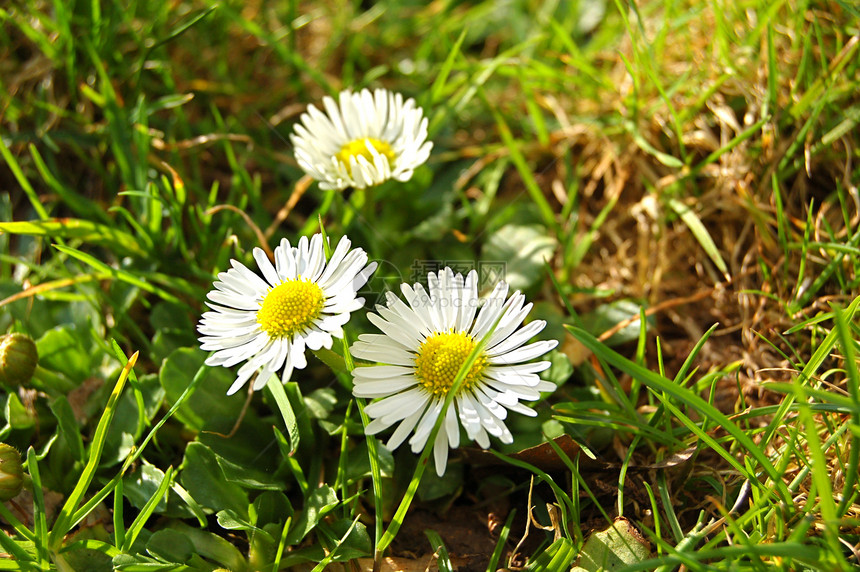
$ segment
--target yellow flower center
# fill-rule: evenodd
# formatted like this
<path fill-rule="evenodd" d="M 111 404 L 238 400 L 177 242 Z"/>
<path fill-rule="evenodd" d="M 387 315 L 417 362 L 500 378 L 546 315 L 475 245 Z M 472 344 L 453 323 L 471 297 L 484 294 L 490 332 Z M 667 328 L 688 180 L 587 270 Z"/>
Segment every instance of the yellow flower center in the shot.
<path fill-rule="evenodd" d="M 257 314 L 257 321 L 263 330 L 273 338 L 289 337 L 309 326 L 321 313 L 325 302 L 325 298 L 322 290 L 315 282 L 300 279 L 285 281 L 269 291 L 265 297 Z"/>
<path fill-rule="evenodd" d="M 346 167 L 348 172 L 352 175 L 350 163 L 350 158 L 362 156 L 372 164 L 374 161 L 373 156 L 367 146 L 371 147 L 378 153 L 388 158 L 389 164 L 393 163 L 396 154 L 388 143 L 374 138 L 361 138 L 349 142 L 342 146 L 336 156 Z"/>
<path fill-rule="evenodd" d="M 428 391 L 438 397 L 446 395 L 451 388 L 461 367 L 477 344 L 468 334 L 461 332 L 435 333 L 427 339 L 419 346 L 418 355 L 415 359 L 415 372 L 420 384 Z M 488 364 L 485 355 L 480 354 L 474 362 L 465 377 L 460 387 L 461 392 L 468 390 L 482 378 L 482 374 Z"/>

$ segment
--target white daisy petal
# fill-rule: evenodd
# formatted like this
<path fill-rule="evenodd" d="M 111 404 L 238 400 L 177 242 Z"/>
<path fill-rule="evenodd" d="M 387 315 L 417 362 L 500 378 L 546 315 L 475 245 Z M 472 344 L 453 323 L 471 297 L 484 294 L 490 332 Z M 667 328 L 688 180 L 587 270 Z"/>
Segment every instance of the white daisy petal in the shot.
<path fill-rule="evenodd" d="M 202 350 L 215 352 L 205 360 L 207 365 L 229 367 L 244 362 L 227 394 L 235 393 L 257 374 L 253 389 L 258 390 L 264 386 L 272 375 L 281 370 L 283 383 L 290 380 L 293 370 L 307 367 L 305 349 L 332 348 L 332 337 L 343 337 L 342 326 L 348 321 L 350 312 L 362 307 L 353 284 L 364 285 L 376 263 L 367 264 L 367 254 L 360 248 L 350 250 L 350 241 L 343 237 L 331 259 L 326 261 L 321 233 L 310 238 L 302 237 L 294 248 L 286 238 L 274 249 L 274 265 L 262 249 L 255 248 L 252 255 L 263 277 L 231 259 L 231 269 L 220 273 L 207 297 L 210 311 L 204 312 L 197 327 Z"/>
<path fill-rule="evenodd" d="M 446 268 L 428 275 L 428 286 L 401 284 L 401 291 L 405 302 L 389 291 L 385 306 L 377 306 L 376 313 L 369 313 L 368 318 L 383 334 L 362 334 L 350 349 L 354 356 L 381 364 L 353 369 L 354 396 L 379 398 L 364 409 L 372 420 L 366 427 L 367 434 L 374 434 L 400 422 L 386 446 L 393 450 L 407 440 L 413 453 L 421 453 L 437 424 L 439 429 L 432 443 L 435 469 L 441 476 L 447 465 L 448 451 L 460 445 L 460 424 L 469 438 L 485 449 L 490 446 L 489 435 L 509 444 L 514 439 L 504 421 L 510 411 L 531 417 L 537 413 L 522 402 L 540 399 L 542 391 L 554 389 L 554 384 L 541 380 L 536 374 L 550 366 L 549 362 L 523 363 L 557 346 L 555 339 L 523 345 L 545 328 L 545 322 L 537 320 L 522 327 L 522 323 L 532 306 L 519 291 L 507 297 L 508 285 L 500 282 L 480 306 L 477 291 L 477 274 L 474 270 L 465 277 Z M 484 336 L 489 334 L 488 343 L 467 373 L 444 418 L 440 419 L 442 407 L 462 365 Z"/>
<path fill-rule="evenodd" d="M 438 476 L 443 477 L 447 465 L 448 449 L 449 451 L 448 440 L 446 433 L 446 426 L 444 423 L 437 434 L 434 444 L 434 458 L 436 471 Z"/>
<path fill-rule="evenodd" d="M 403 420 L 391 436 L 385 446 L 391 450 L 396 449 L 414 429 L 424 410 L 428 403 L 426 401 L 417 411 Z"/>
<path fill-rule="evenodd" d="M 404 101 L 403 96 L 378 88 L 373 93 L 366 89 L 357 93 L 347 90 L 340 92 L 337 102 L 329 96 L 322 99 L 324 113 L 311 104 L 296 125 L 290 137 L 298 164 L 306 173 L 319 182 L 320 188 L 326 190 L 342 190 L 349 187 L 362 188 L 376 185 L 392 178 L 402 182 L 410 179 L 414 170 L 428 159 L 433 144 L 427 140 L 428 121 L 412 98 Z"/>

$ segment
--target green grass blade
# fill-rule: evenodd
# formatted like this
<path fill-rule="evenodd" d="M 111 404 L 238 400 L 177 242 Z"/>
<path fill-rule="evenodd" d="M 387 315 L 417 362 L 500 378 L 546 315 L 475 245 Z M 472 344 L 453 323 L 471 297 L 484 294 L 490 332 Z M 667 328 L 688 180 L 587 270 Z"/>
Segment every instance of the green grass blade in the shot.
<path fill-rule="evenodd" d="M 701 415 L 719 426 L 733 437 L 757 462 L 774 483 L 779 494 L 786 503 L 791 503 L 791 498 L 782 479 L 782 475 L 778 473 L 772 463 L 751 438 L 724 414 L 690 390 L 680 386 L 673 382 L 642 367 L 603 345 L 586 331 L 573 327 L 565 326 L 571 333 L 590 350 L 608 363 L 637 379 L 653 390 L 658 397 L 663 394 L 690 407 Z M 727 459 L 731 457 L 721 446 L 715 450 Z M 676 413 L 681 413 L 667 399 L 662 402 L 674 409 Z"/>
<path fill-rule="evenodd" d="M 55 244 L 54 248 L 93 267 L 97 271 L 110 274 L 117 279 L 137 287 L 145 291 L 158 296 L 166 301 L 178 304 L 183 303 L 176 296 L 150 283 L 128 271 L 121 269 L 112 267 L 100 261 L 93 256 L 76 249 Z"/>
<path fill-rule="evenodd" d="M 46 237 L 57 239 L 75 239 L 96 245 L 107 247 L 118 253 L 139 256 L 145 255 L 138 245 L 137 239 L 121 230 L 87 220 L 70 218 L 54 219 L 47 218 L 41 221 L 24 221 L 0 222 L 0 232 L 15 234 Z"/>
<path fill-rule="evenodd" d="M 696 214 L 684 203 L 674 198 L 669 198 L 668 203 L 669 207 L 679 215 L 681 219 L 687 226 L 693 234 L 708 256 L 724 276 L 729 279 L 727 266 L 709 233 L 704 225 Z"/>
<path fill-rule="evenodd" d="M 433 552 L 436 557 L 436 562 L 439 572 L 453 572 L 452 566 L 448 552 L 442 539 L 437 532 L 430 530 L 425 530 L 424 533 L 430 542 Z"/>
<path fill-rule="evenodd" d="M 48 542 L 51 550 L 57 550 L 60 546 L 65 535 L 74 524 L 71 517 L 80 504 L 89 487 L 95 475 L 107 437 L 108 430 L 117 408 L 118 402 L 128 376 L 138 357 L 138 353 L 134 353 L 123 369 L 110 395 L 105 410 L 100 418 L 89 449 L 89 457 L 86 465 L 75 487 L 60 510 L 56 520 L 48 538 Z"/>
<path fill-rule="evenodd" d="M 160 484 L 155 492 L 149 499 L 140 512 L 126 531 L 124 543 L 120 548 L 121 552 L 129 553 L 133 545 L 142 531 L 144 526 L 158 505 L 165 497 L 171 484 L 173 477 L 174 469 L 171 465 L 165 472 Z"/>
<path fill-rule="evenodd" d="M 27 460 L 26 467 L 32 480 L 33 488 L 33 502 L 34 534 L 36 551 L 39 561 L 43 562 L 47 562 L 48 558 L 47 547 L 48 549 L 48 535 L 45 502 L 42 483 L 39 469 L 37 456 L 34 447 L 29 447 L 27 453 Z"/>
<path fill-rule="evenodd" d="M 266 387 L 271 394 L 280 412 L 289 436 L 290 446 L 290 455 L 294 454 L 298 447 L 300 436 L 296 417 L 288 398 L 283 384 L 277 375 L 272 375 L 267 382 Z"/>

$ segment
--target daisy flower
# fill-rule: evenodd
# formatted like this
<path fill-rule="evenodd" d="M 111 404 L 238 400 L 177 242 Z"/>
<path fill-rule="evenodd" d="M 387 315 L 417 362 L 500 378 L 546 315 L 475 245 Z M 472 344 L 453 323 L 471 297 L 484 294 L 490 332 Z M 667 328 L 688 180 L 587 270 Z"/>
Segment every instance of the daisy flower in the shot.
<path fill-rule="evenodd" d="M 262 389 L 273 374 L 281 370 L 283 383 L 289 380 L 294 368 L 302 369 L 306 366 L 305 349 L 331 348 L 333 337 L 343 338 L 342 326 L 349 320 L 350 313 L 362 307 L 365 300 L 355 295 L 376 268 L 376 262 L 368 264 L 368 256 L 362 248 L 350 249 L 350 242 L 345 236 L 340 240 L 330 259 L 326 262 L 322 235 L 316 234 L 309 240 L 303 236 L 295 248 L 284 238 L 274 252 L 274 266 L 261 248 L 254 248 L 253 257 L 262 273 L 262 277 L 235 260 L 231 260 L 232 269 L 219 273 L 213 290 L 208 293 L 208 305 L 212 310 L 204 313 L 198 326 L 202 350 L 215 352 L 205 361 L 206 365 L 230 367 L 245 361 L 227 393 L 231 395 L 243 387 L 254 373 L 259 373 L 253 385 L 254 390 Z"/>
<path fill-rule="evenodd" d="M 332 97 L 323 97 L 324 113 L 311 104 L 301 117 L 290 137 L 295 149 L 295 156 L 301 168 L 319 183 L 320 188 L 326 190 L 342 190 L 348 187 L 363 188 L 377 185 L 390 178 L 403 182 L 410 179 L 415 168 L 427 161 L 433 144 L 426 141 L 428 120 L 412 98 L 404 100 L 402 95 L 379 88 L 371 93 L 367 88 L 357 93 L 347 90 L 340 92 L 338 104 Z"/>
<path fill-rule="evenodd" d="M 474 348 L 498 321 L 496 328 L 468 372 L 447 412 L 433 445 L 436 472 L 441 476 L 445 471 L 449 448 L 459 447 L 461 424 L 469 438 L 485 449 L 490 445 L 489 434 L 506 443 L 514 440 L 504 422 L 509 411 L 535 417 L 536 412 L 519 401 L 540 399 L 540 391 L 553 391 L 556 385 L 538 378 L 537 373 L 549 368 L 549 361 L 526 363 L 557 346 L 555 339 L 523 345 L 545 327 L 545 320 L 536 320 L 520 327 L 532 306 L 518 290 L 507 300 L 508 284 L 499 282 L 478 311 L 477 274 L 473 269 L 465 278 L 446 267 L 437 274 L 428 274 L 428 292 L 420 284 L 400 286 L 406 303 L 389 291 L 386 306 L 379 306 L 367 317 L 383 334 L 362 334 L 350 349 L 354 356 L 381 364 L 356 368 L 353 372 L 355 397 L 381 398 L 367 406 L 365 412 L 373 419 L 366 427 L 367 434 L 375 434 L 398 423 L 386 446 L 394 450 L 412 433 L 409 443 L 413 452 L 418 453 L 423 450 L 459 370 Z"/>

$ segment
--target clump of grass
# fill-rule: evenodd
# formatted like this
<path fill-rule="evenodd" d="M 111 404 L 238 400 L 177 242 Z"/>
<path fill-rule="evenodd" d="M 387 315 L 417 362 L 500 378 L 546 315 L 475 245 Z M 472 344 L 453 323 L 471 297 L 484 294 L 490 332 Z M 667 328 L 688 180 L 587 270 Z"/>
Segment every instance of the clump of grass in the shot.
<path fill-rule="evenodd" d="M 857 153 L 859 14 L 851 4 L 749 1 L 741 6 L 691 2 L 401 4 L 193 3 L 46 3 L 33 0 L 0 9 L 6 34 L 0 39 L 0 180 L 9 192 L 0 197 L 0 329 L 30 333 L 41 358 L 31 387 L 4 387 L 2 439 L 23 451 L 33 488 L 0 509 L 3 522 L 1 569 L 322 569 L 326 566 L 384 566 L 383 550 L 399 564 L 466 570 L 570 569 L 591 533 L 624 516 L 645 536 L 651 556 L 624 569 L 846 569 L 858 563 L 857 425 L 860 420 L 857 307 L 860 204 Z M 512 422 L 515 442 L 488 455 L 466 449 L 442 478 L 424 474 L 409 450 L 392 453 L 363 434 L 363 404 L 352 401 L 349 353 L 340 347 L 277 391 L 224 398 L 231 374 L 204 367 L 194 328 L 214 275 L 234 257 L 248 263 L 251 246 L 318 231 L 320 222 L 332 236 L 347 234 L 381 263 L 365 297 L 381 303 L 380 292 L 414 282 L 428 263 L 504 264 L 505 278 L 538 302 L 535 313 L 562 344 L 545 376 L 559 386 L 539 404 L 537 419 Z M 429 115 L 434 154 L 407 184 L 385 184 L 371 192 L 323 193 L 305 178 L 292 157 L 287 135 L 305 106 L 340 89 L 385 86 L 416 98 Z M 473 523 L 474 538 L 451 525 L 453 515 Z M 371 328 L 361 315 L 349 325 L 350 338 Z"/>

